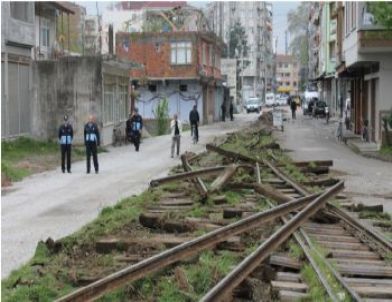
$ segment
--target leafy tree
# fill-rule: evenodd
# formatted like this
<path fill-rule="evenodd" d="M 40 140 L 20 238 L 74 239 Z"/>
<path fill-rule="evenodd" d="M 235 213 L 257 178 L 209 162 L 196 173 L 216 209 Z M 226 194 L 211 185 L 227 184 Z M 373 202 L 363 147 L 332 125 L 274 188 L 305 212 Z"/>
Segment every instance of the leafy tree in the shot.
<path fill-rule="evenodd" d="M 233 58 L 231 59 L 237 58 L 237 69 L 236 78 L 237 88 L 237 92 L 241 92 L 242 88 L 240 76 L 241 72 L 249 66 L 250 61 L 245 59 L 239 60 L 239 58 L 247 58 L 249 51 L 249 47 L 247 43 L 247 36 L 246 32 L 244 28 L 238 20 L 230 27 L 228 41 L 228 46 L 225 50 L 223 56 L 227 58 Z"/>
<path fill-rule="evenodd" d="M 169 112 L 168 101 L 165 97 L 163 100 L 159 101 L 154 112 L 155 119 L 157 120 L 157 134 L 159 135 L 163 135 L 167 133 L 169 117 Z"/>
<path fill-rule="evenodd" d="M 368 2 L 367 4 L 371 13 L 374 15 L 376 22 L 384 26 L 389 30 L 392 30 L 392 3 L 390 2 Z"/>
<path fill-rule="evenodd" d="M 309 46 L 307 29 L 308 31 L 308 21 L 310 6 L 310 2 L 303 2 L 294 10 L 290 10 L 287 16 L 288 26 L 288 30 L 292 37 L 293 37 L 290 43 L 290 49 L 293 56 L 299 61 L 302 68 L 306 68 L 308 64 L 309 59 L 308 50 Z M 305 78 L 301 77 L 300 82 L 300 87 L 304 88 L 306 80 Z"/>

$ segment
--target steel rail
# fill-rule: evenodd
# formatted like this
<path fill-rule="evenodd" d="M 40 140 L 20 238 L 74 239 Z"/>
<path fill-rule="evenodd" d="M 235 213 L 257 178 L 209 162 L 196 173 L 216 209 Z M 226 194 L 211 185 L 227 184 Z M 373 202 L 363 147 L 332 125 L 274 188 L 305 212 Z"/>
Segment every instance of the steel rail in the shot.
<path fill-rule="evenodd" d="M 357 230 L 363 232 L 374 241 L 375 241 L 382 245 L 388 252 L 392 252 L 392 243 L 388 239 L 375 229 L 370 227 L 363 224 L 357 219 L 351 216 L 347 213 L 341 209 L 331 203 L 327 203 L 327 207 L 329 211 L 333 212 L 337 217 L 343 220 L 353 227 Z M 290 185 L 298 192 L 304 196 L 308 195 L 309 191 L 286 175 L 282 172 L 276 167 L 268 161 L 264 160 L 265 164 L 280 178 Z"/>
<path fill-rule="evenodd" d="M 320 199 L 320 194 L 313 194 L 278 206 L 272 209 L 259 213 L 255 214 L 223 227 L 167 250 L 121 270 L 77 290 L 57 300 L 58 302 L 73 301 L 92 301 L 113 290 L 129 282 L 137 280 L 152 272 L 157 271 L 167 266 L 196 254 L 203 250 L 208 248 L 233 236 L 254 229 L 254 228 L 274 219 L 305 206 L 312 200 Z"/>
<path fill-rule="evenodd" d="M 154 187 L 159 185 L 173 181 L 184 179 L 190 179 L 195 178 L 201 176 L 211 175 L 215 175 L 220 173 L 225 170 L 226 166 L 216 166 L 218 167 L 213 167 L 196 170 L 180 173 L 175 174 L 164 177 L 154 179 L 150 181 L 150 186 Z"/>
<path fill-rule="evenodd" d="M 294 238 L 297 242 L 303 251 L 306 257 L 313 269 L 316 273 L 317 277 L 329 296 L 333 302 L 337 302 L 341 300 L 336 296 L 321 270 L 317 263 L 313 258 L 310 251 L 300 237 L 298 230 L 293 233 Z M 285 217 L 283 216 L 279 218 L 282 222 L 282 223 L 286 224 L 289 220 Z M 274 207 L 275 206 L 271 202 L 267 201 L 270 207 Z M 299 227 L 299 231 L 302 233 L 303 229 Z"/>
<path fill-rule="evenodd" d="M 233 289 L 239 285 L 250 273 L 278 247 L 289 238 L 294 231 L 303 223 L 314 214 L 332 197 L 344 188 L 344 182 L 340 181 L 339 183 L 328 189 L 297 214 L 287 223 L 265 241 L 253 252 L 248 256 L 233 270 L 206 294 L 201 301 L 206 302 L 226 301 L 227 295 L 231 293 Z"/>

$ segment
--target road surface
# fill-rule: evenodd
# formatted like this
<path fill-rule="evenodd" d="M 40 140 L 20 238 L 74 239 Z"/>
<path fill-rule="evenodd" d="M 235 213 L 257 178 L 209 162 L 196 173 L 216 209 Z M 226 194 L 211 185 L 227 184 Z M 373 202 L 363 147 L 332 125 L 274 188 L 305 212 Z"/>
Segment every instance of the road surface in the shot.
<path fill-rule="evenodd" d="M 294 160 L 333 160 L 334 164 L 332 168 L 341 172 L 339 177 L 345 180 L 345 193 L 353 198 L 355 202 L 361 202 L 365 204 L 384 204 L 384 210 L 392 214 L 392 163 L 384 162 L 379 160 L 367 158 L 357 154 L 347 147 L 344 143 L 338 142 L 335 136 L 337 126 L 337 122 L 332 122 L 327 125 L 325 119 L 313 119 L 307 116 L 303 116 L 297 112 L 298 119 L 294 121 L 289 120 L 285 125 L 284 132 L 277 132 L 276 134 L 283 148 L 293 150 L 289 154 Z"/>
<path fill-rule="evenodd" d="M 13 186 L 10 191 L 2 196 L 2 278 L 6 277 L 10 272 L 29 260 L 33 256 L 38 240 L 46 240 L 49 236 L 55 240 L 73 233 L 81 227 L 95 218 L 104 207 L 115 204 L 118 200 L 144 191 L 148 186 L 149 181 L 153 178 L 165 175 L 170 168 L 180 163 L 179 158 L 170 158 L 171 139 L 168 135 L 144 140 L 138 154 L 131 145 L 114 148 L 110 148 L 110 152 L 98 154 L 100 169 L 99 174 L 85 174 L 86 169 L 84 161 L 72 164 L 72 174 L 63 174 L 60 169 L 31 176 Z M 200 142 L 196 145 L 191 144 L 191 138 L 189 132 L 184 133 L 181 143 L 181 152 L 186 150 L 196 152 L 204 151 L 206 142 L 211 142 L 214 137 L 248 126 L 250 121 L 258 117 L 254 114 L 248 115 L 236 115 L 235 122 L 218 123 L 200 127 Z"/>

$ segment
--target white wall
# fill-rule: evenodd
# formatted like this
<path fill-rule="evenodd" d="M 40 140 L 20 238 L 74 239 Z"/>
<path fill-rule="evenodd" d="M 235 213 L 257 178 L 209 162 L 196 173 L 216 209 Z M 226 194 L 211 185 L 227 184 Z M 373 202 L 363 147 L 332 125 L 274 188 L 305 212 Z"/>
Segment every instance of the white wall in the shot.
<path fill-rule="evenodd" d="M 179 81 L 169 81 L 168 86 L 164 83 L 161 82 L 157 83 L 157 92 L 150 92 L 147 87 L 140 87 L 138 90 L 140 94 L 139 98 L 136 104 L 142 117 L 146 119 L 154 119 L 154 111 L 159 101 L 165 96 L 169 102 L 169 116 L 172 117 L 175 113 L 179 114 L 180 120 L 188 121 L 190 111 L 196 103 L 200 117 L 201 122 L 203 122 L 203 94 L 201 85 L 195 81 L 181 81 L 181 84 L 186 84 L 188 87 L 188 91 L 179 93 Z M 197 103 L 193 100 L 184 100 L 183 97 L 197 99 Z"/>

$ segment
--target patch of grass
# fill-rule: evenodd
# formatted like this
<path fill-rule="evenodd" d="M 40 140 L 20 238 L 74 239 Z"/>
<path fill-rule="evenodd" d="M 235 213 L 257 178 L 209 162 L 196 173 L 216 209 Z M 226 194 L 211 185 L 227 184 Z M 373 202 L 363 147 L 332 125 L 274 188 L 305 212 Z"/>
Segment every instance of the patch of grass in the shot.
<path fill-rule="evenodd" d="M 300 300 L 304 302 L 319 301 L 329 301 L 326 294 L 324 289 L 317 278 L 316 274 L 312 267 L 308 264 L 305 264 L 302 269 L 301 271 L 301 275 L 306 283 L 309 287 L 309 297 L 304 299 Z"/>
<path fill-rule="evenodd" d="M 368 219 L 385 220 L 391 220 L 391 217 L 389 213 L 383 212 L 364 211 L 363 211 L 362 210 L 359 214 L 359 218 L 362 219 Z"/>
<path fill-rule="evenodd" d="M 158 284 L 159 293 L 159 297 L 156 301 L 163 302 L 183 302 L 192 301 L 189 296 L 188 296 L 182 291 L 178 288 L 177 284 L 173 278 L 169 277 L 160 280 Z"/>
<path fill-rule="evenodd" d="M 240 193 L 232 191 L 226 191 L 225 194 L 227 200 L 230 205 L 234 205 L 239 203 L 243 197 L 242 197 Z"/>
<path fill-rule="evenodd" d="M 294 243 L 293 241 L 290 241 L 289 246 L 289 252 L 291 256 L 297 259 L 301 259 L 304 255 L 303 251 L 299 245 Z"/>
<path fill-rule="evenodd" d="M 295 180 L 299 182 L 307 181 L 308 180 L 306 176 L 294 165 L 290 163 L 286 163 L 284 169 L 285 170 L 289 173 L 289 176 L 293 178 Z"/>
<path fill-rule="evenodd" d="M 62 239 L 63 249 L 59 254 L 51 254 L 47 249 L 44 243 L 38 244 L 35 254 L 31 260 L 25 265 L 11 273 L 9 277 L 2 281 L 2 301 L 50 301 L 69 292 L 74 286 L 71 282 L 67 272 L 70 268 L 65 263 L 68 254 L 74 250 L 86 246 L 93 245 L 96 240 L 102 236 L 112 233 L 118 230 L 136 220 L 142 211 L 144 206 L 156 198 L 156 192 L 146 191 L 141 195 L 121 200 L 118 204 L 113 207 L 108 207 L 104 208 L 96 219 L 75 233 Z M 101 267 L 111 267 L 114 263 L 111 255 L 103 255 L 96 260 Z M 43 273 L 38 273 L 36 264 L 44 265 L 43 269 Z M 122 293 L 115 292 L 113 297 L 122 297 Z M 116 299 L 112 300 L 104 300 L 105 301 L 122 301 Z"/>
<path fill-rule="evenodd" d="M 35 154 L 47 154 L 57 152 L 60 150 L 58 144 L 52 141 L 41 141 L 26 137 L 20 137 L 16 139 L 11 141 L 3 141 L 1 145 L 2 156 L 2 160 L 10 161 L 12 162 L 27 158 L 28 157 Z"/>
<path fill-rule="evenodd" d="M 22 180 L 23 178 L 28 176 L 29 174 L 30 176 L 30 171 L 24 168 L 20 168 L 16 167 L 11 163 L 3 159 L 1 163 L 1 169 L 2 177 L 4 177 L 8 179 L 13 182 Z"/>
<path fill-rule="evenodd" d="M 383 155 L 392 156 L 392 146 L 387 146 L 385 145 L 381 147 L 379 151 L 379 153 Z"/>

